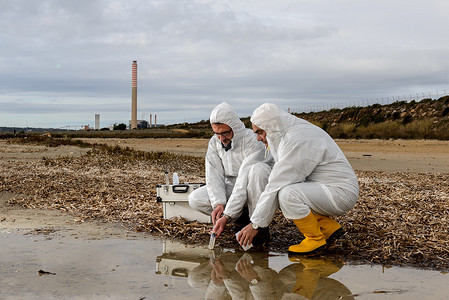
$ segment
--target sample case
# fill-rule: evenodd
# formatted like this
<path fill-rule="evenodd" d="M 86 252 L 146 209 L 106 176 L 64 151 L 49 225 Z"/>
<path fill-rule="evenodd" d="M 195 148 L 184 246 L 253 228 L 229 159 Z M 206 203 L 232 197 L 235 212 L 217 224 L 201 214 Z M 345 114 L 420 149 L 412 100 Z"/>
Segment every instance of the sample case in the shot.
<path fill-rule="evenodd" d="M 174 185 L 170 184 L 161 184 L 156 186 L 157 196 L 157 201 L 163 203 L 163 218 L 168 219 L 174 217 L 182 217 L 188 220 L 192 221 L 196 221 L 204 223 L 212 223 L 210 215 L 204 214 L 194 209 L 189 206 L 188 197 L 191 192 L 200 187 L 204 185 L 204 183 L 186 183 L 184 184 L 178 184 Z"/>

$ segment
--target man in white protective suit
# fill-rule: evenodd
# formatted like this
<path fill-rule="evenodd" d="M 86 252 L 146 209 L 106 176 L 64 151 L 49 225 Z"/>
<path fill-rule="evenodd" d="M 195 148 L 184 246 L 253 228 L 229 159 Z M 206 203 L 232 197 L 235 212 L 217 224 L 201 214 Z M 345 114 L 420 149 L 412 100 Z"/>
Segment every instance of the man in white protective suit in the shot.
<path fill-rule="evenodd" d="M 257 135 L 258 140 L 262 141 L 270 150 L 275 162 L 269 177 L 268 183 L 258 202 L 257 206 L 250 219 L 252 224 L 243 228 L 237 239 L 243 246 L 252 241 L 257 232 L 254 228 L 268 226 L 272 220 L 276 210 L 279 206 L 283 214 L 288 219 L 292 219 L 305 238 L 300 244 L 289 246 L 289 253 L 308 254 L 324 249 L 327 243 L 331 243 L 344 232 L 339 223 L 329 217 L 335 215 L 342 215 L 352 209 L 358 198 L 359 189 L 356 175 L 340 148 L 326 132 L 318 127 L 306 121 L 284 111 L 274 104 L 266 103 L 257 108 L 253 113 L 251 119 L 253 130 Z"/>
<path fill-rule="evenodd" d="M 229 104 L 223 102 L 215 107 L 210 116 L 211 127 L 215 135 L 209 140 L 205 161 L 206 185 L 193 191 L 189 196 L 189 205 L 195 209 L 211 216 L 214 226 L 219 218 L 224 218 L 228 221 L 236 221 L 242 213 L 246 205 L 250 214 L 246 216 L 245 226 L 249 223 L 249 217 L 255 209 L 257 201 L 266 186 L 271 168 L 267 163 L 271 157 L 266 158 L 265 145 L 259 141 L 251 129 L 247 129 Z M 229 201 L 235 204 L 231 207 L 226 206 Z"/>

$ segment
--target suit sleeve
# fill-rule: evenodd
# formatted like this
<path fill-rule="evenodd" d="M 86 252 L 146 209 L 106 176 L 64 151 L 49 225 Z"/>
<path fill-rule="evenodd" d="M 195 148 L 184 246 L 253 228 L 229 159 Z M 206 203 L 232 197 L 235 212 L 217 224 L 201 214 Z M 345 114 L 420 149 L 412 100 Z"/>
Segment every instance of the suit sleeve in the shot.
<path fill-rule="evenodd" d="M 205 163 L 206 186 L 211 203 L 213 210 L 220 204 L 226 205 L 226 197 L 224 169 L 221 158 L 219 156 L 215 145 L 213 139 L 209 143 L 208 149 L 206 154 Z"/>
<path fill-rule="evenodd" d="M 265 147 L 262 143 L 258 141 L 253 133 L 250 132 L 245 136 L 244 149 L 241 150 L 244 151 L 244 159 L 240 167 L 234 188 L 226 206 L 224 213 L 230 216 L 232 221 L 233 220 L 237 219 L 240 215 L 245 204 L 247 200 L 247 192 L 248 178 L 249 172 L 251 168 L 255 163 L 259 162 L 263 162 L 267 159 L 264 158 L 265 154 Z"/>

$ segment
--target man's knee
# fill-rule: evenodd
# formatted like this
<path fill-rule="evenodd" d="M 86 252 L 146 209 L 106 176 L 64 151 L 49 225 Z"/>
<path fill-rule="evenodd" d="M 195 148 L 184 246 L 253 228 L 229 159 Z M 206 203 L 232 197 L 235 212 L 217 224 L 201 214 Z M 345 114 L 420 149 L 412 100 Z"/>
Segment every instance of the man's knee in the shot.
<path fill-rule="evenodd" d="M 248 181 L 250 185 L 252 182 L 256 181 L 260 182 L 262 180 L 261 179 L 268 182 L 268 178 L 271 171 L 271 167 L 267 164 L 262 162 L 257 162 L 259 163 L 256 163 L 252 166 L 251 167 L 248 174 Z"/>
<path fill-rule="evenodd" d="M 290 196 L 290 192 L 288 188 L 288 186 L 285 187 L 279 190 L 278 195 L 278 199 L 281 206 L 286 202 L 287 202 Z"/>
<path fill-rule="evenodd" d="M 211 210 L 211 205 L 206 186 L 203 186 L 191 192 L 188 197 L 189 205 L 190 207 L 199 211 L 203 212 Z"/>
<path fill-rule="evenodd" d="M 189 206 L 194 209 L 198 210 L 198 195 L 197 190 L 196 190 L 189 194 L 188 198 Z"/>
<path fill-rule="evenodd" d="M 257 162 L 259 163 L 255 163 L 250 169 L 250 174 L 256 173 L 257 174 L 269 174 L 271 171 L 271 169 L 269 165 L 263 162 Z"/>

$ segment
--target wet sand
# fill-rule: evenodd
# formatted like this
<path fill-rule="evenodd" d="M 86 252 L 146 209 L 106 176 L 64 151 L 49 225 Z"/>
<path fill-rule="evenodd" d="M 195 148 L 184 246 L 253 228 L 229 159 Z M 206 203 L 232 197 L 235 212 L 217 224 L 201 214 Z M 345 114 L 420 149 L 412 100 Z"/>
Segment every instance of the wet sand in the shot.
<path fill-rule="evenodd" d="M 1 248 L 0 299 L 192 299 L 213 299 L 231 297 L 238 299 L 250 294 L 256 298 L 262 295 L 269 295 L 271 299 L 444 299 L 449 292 L 449 288 L 446 283 L 449 275 L 441 272 L 408 268 L 388 268 L 377 265 L 353 265 L 324 258 L 306 258 L 291 262 L 286 254 L 252 252 L 246 253 L 229 249 L 216 249 L 213 253 L 204 246 L 185 245 L 175 241 L 162 240 L 116 228 L 108 234 L 109 225 L 88 222 L 71 230 L 72 217 L 52 210 L 38 223 L 33 224 L 41 229 L 23 227 L 18 230 L 0 230 Z M 253 275 L 260 279 L 259 288 L 252 287 L 247 280 Z M 58 220 L 49 227 L 47 222 L 54 218 Z M 102 227 L 107 233 L 93 233 Z M 52 225 L 60 223 L 61 227 Z"/>

